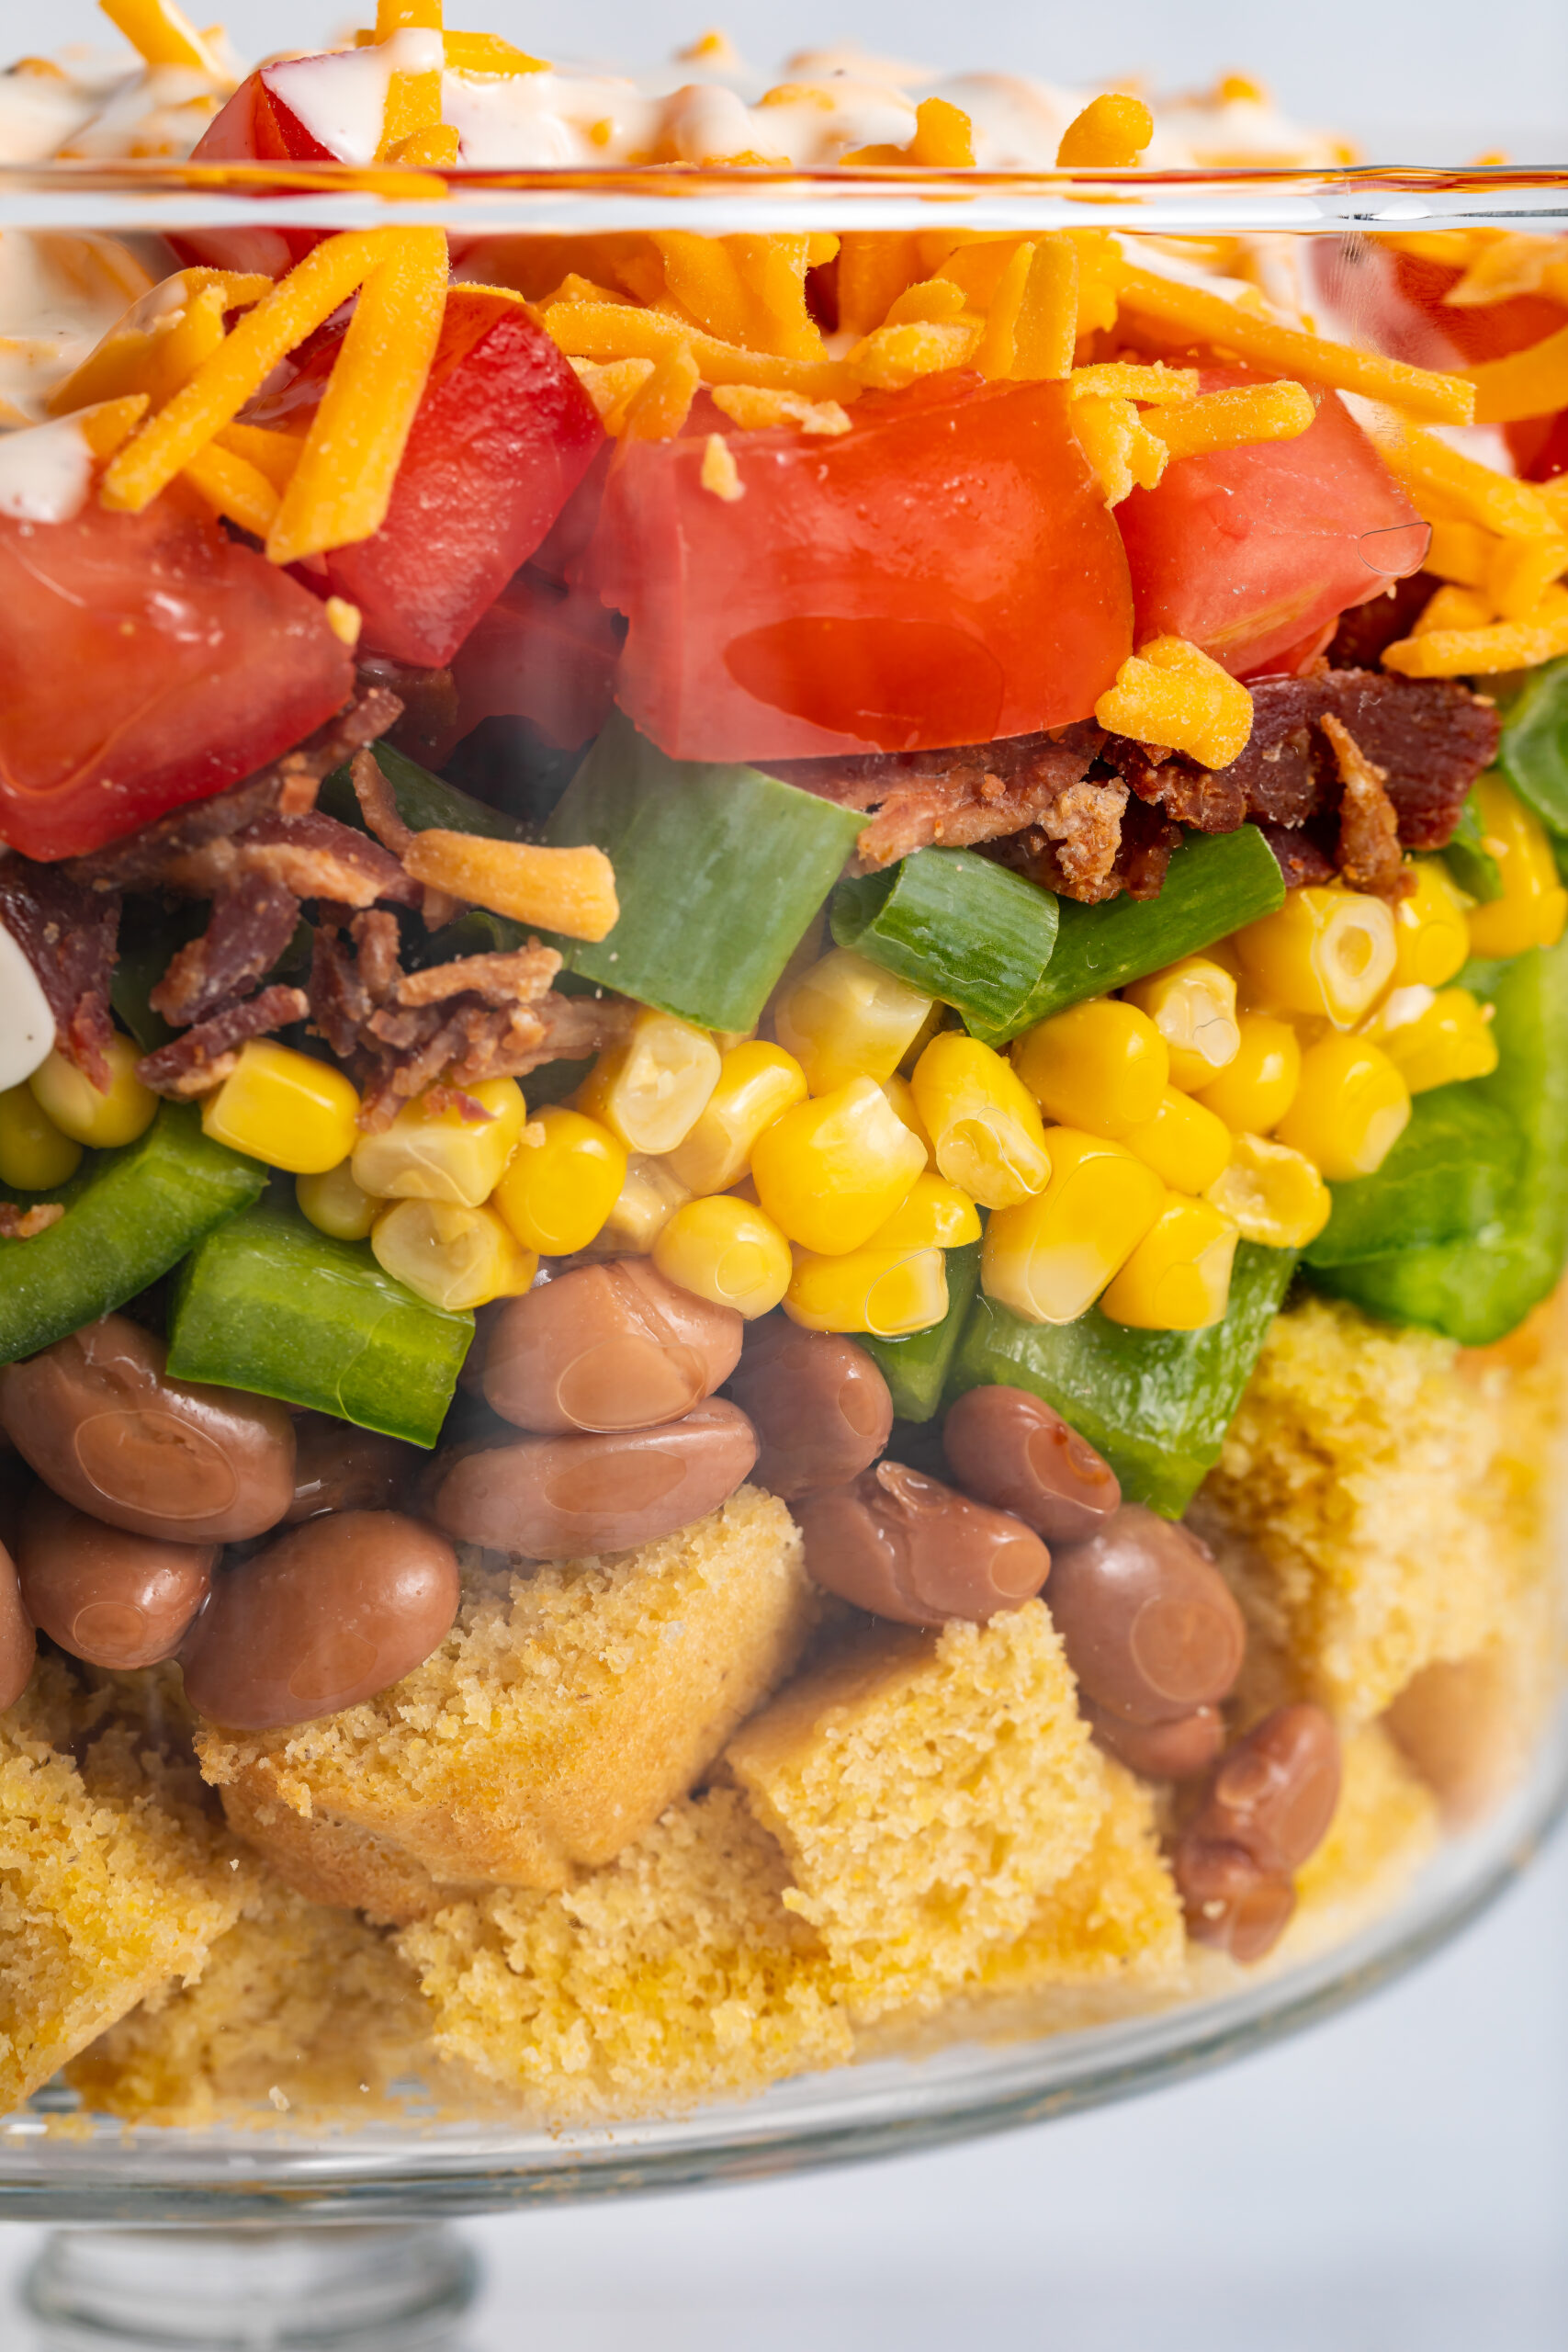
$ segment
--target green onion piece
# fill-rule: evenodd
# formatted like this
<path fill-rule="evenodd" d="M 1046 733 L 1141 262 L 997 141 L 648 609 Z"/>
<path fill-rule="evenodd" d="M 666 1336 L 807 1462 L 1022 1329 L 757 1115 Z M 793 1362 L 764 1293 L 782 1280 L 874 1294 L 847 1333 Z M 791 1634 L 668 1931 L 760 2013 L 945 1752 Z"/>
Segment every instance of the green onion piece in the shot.
<path fill-rule="evenodd" d="M 1053 1326 L 1027 1324 L 982 1293 L 976 1299 L 954 1362 L 949 1394 L 988 1384 L 1019 1385 L 1044 1398 L 1111 1461 L 1125 1498 L 1179 1518 L 1214 1461 L 1296 1264 L 1296 1253 L 1241 1242 L 1235 1253 L 1226 1315 L 1222 1321 L 1196 1333 L 1142 1331 L 1115 1324 L 1093 1307 L 1072 1323 Z"/>
<path fill-rule="evenodd" d="M 1330 1185 L 1334 1206 L 1328 1224 L 1303 1253 L 1310 1267 L 1330 1267 L 1388 1256 L 1392 1251 L 1475 1238 L 1504 1215 L 1520 1170 L 1524 1146 L 1507 1115 L 1476 1091 L 1479 1080 L 1438 1088 L 1415 1097 L 1409 1124 L 1375 1174 Z"/>
<path fill-rule="evenodd" d="M 265 1394 L 428 1447 L 435 1443 L 474 1330 L 471 1313 L 449 1313 L 426 1303 L 380 1270 L 367 1246 L 330 1238 L 288 1211 L 269 1203 L 248 1211 L 200 1241 L 181 1270 L 170 1319 L 169 1370 L 174 1375 Z"/>
<path fill-rule="evenodd" d="M 388 743 L 378 741 L 372 748 L 402 821 L 413 831 L 437 828 L 508 840 L 521 839 L 523 829 L 513 818 L 453 786 Z M 317 806 L 333 818 L 367 831 L 347 765 L 333 771 L 321 784 Z"/>
<path fill-rule="evenodd" d="M 976 1242 L 948 1250 L 944 1255 L 949 1303 L 947 1316 L 927 1329 L 892 1340 L 858 1335 L 858 1342 L 870 1353 L 887 1380 L 897 1418 L 912 1422 L 926 1422 L 938 1411 L 951 1366 L 978 1285 L 981 1244 Z"/>
<path fill-rule="evenodd" d="M 1497 859 L 1484 847 L 1484 831 L 1476 793 L 1472 790 L 1464 802 L 1453 834 L 1439 854 L 1455 883 L 1480 903 L 1491 903 L 1503 897 L 1503 883 Z"/>
<path fill-rule="evenodd" d="M 965 1018 L 970 1032 L 992 1046 L 1001 1046 L 1026 1029 L 1077 1002 L 1108 993 L 1213 943 L 1284 903 L 1284 885 L 1278 861 L 1257 827 L 1247 824 L 1226 834 L 1190 835 L 1173 855 L 1158 898 L 1139 902 L 1124 896 L 1092 907 L 1064 899 L 1059 901 L 1059 927 L 1054 953 L 1029 1001 L 1004 1022 L 994 1024 Z"/>
<path fill-rule="evenodd" d="M 472 908 L 422 939 L 414 938 L 406 946 L 406 961 L 411 968 L 429 968 L 468 956 L 498 952 L 512 952 L 525 944 L 530 934 L 526 927 L 488 910 Z"/>
<path fill-rule="evenodd" d="M 672 762 L 617 715 L 612 717 L 551 818 L 547 839 L 558 844 L 595 843 L 612 859 L 621 911 L 619 922 L 601 944 L 557 942 L 578 975 L 712 1030 L 750 1031 L 852 849 L 864 818 L 747 766 Z"/>
<path fill-rule="evenodd" d="M 1555 836 L 1568 836 L 1568 655 L 1529 671 L 1518 689 L 1503 702 L 1503 729 L 1495 763 L 1512 786 Z"/>
<path fill-rule="evenodd" d="M 24 1358 L 123 1305 L 169 1271 L 203 1235 L 257 1199 L 267 1181 L 265 1166 L 204 1137 L 195 1107 L 164 1102 L 143 1136 L 118 1150 L 89 1155 L 68 1185 L 30 1198 L 61 1203 L 67 1214 L 34 1238 L 0 1240 L 0 1363 Z"/>
<path fill-rule="evenodd" d="M 1557 1285 L 1568 1252 L 1568 942 L 1550 950 L 1531 950 L 1505 965 L 1493 992 L 1499 1065 L 1490 1077 L 1465 1082 L 1465 1090 L 1498 1112 L 1521 1147 L 1518 1178 L 1499 1216 L 1476 1238 L 1406 1250 L 1382 1258 L 1314 1270 L 1315 1283 L 1385 1319 L 1430 1327 L 1467 1345 L 1486 1345 L 1505 1336 Z"/>
<path fill-rule="evenodd" d="M 929 848 L 913 853 L 889 869 L 840 883 L 832 901 L 829 919 L 835 943 L 877 963 L 908 984 L 993 1026 L 1003 1025 L 1028 1000 L 1050 960 L 1057 933 L 1057 901 L 1050 892 L 974 852 Z"/>

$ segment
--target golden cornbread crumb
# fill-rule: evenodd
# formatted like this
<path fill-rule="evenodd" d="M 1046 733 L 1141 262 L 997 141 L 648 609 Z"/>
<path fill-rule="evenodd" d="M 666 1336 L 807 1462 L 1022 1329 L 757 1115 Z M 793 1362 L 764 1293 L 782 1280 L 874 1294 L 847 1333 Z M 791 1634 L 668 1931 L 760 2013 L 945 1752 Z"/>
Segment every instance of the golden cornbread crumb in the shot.
<path fill-rule="evenodd" d="M 787 2075 L 844 2062 L 853 2053 L 848 2023 L 833 2001 L 827 1955 L 811 1929 L 783 1905 L 788 1870 L 774 1842 L 753 1822 L 737 1791 L 720 1788 L 676 1804 L 613 1862 L 566 1892 L 492 1891 L 407 1929 L 396 1939 L 434 2009 L 436 2046 L 494 2081 L 531 2095 L 554 2118 L 629 2113 L 689 2105 L 706 2096 L 753 2092 Z"/>
<path fill-rule="evenodd" d="M 230 1828 L 265 1859 L 278 1878 L 311 1904 L 344 1905 L 362 1911 L 374 1925 L 404 1925 L 476 1889 L 436 1881 L 411 1854 L 375 1832 L 337 1819 L 318 1805 L 308 1815 L 295 1811 L 274 1794 L 264 1764 L 246 1767 L 220 1792 Z"/>
<path fill-rule="evenodd" d="M 879 1624 L 814 1663 L 732 1739 L 724 1758 L 759 1820 L 783 1846 L 794 1883 L 783 1900 L 820 1932 L 852 2011 L 863 2018 L 908 2004 L 932 2006 L 976 1970 L 987 1951 L 1021 1933 L 1041 1896 L 1061 1883 L 1088 1852 L 1107 1801 L 1105 1770 L 1077 1710 L 1075 1685 L 1045 1607 L 1033 1601 L 980 1625 L 953 1623 L 935 1634 Z"/>
<path fill-rule="evenodd" d="M 94 1685 L 54 1657 L 44 1657 L 23 1697 L 0 1718 L 0 2112 L 20 2102 L 79 2050 L 169 1979 L 195 1976 L 213 1942 L 231 1927 L 254 1883 L 253 1872 L 205 1810 L 200 1781 L 189 1758 L 161 1746 L 162 1679 L 118 1676 Z"/>
<path fill-rule="evenodd" d="M 1289 1959 L 1300 1957 L 1303 1944 L 1314 1946 L 1348 1930 L 1358 1916 L 1391 1899 L 1406 1878 L 1431 1851 L 1439 1835 L 1438 1801 L 1380 1724 L 1365 1725 L 1343 1743 L 1340 1800 L 1325 1838 L 1296 1875 L 1298 1910 L 1281 1947 Z"/>
<path fill-rule="evenodd" d="M 576 1866 L 607 1862 L 695 1782 L 733 1729 L 793 1666 L 812 1623 L 814 1601 L 802 1565 L 800 1535 L 782 1501 L 746 1486 L 709 1517 L 638 1551 L 519 1570 L 470 1565 L 458 1619 L 443 1645 L 415 1671 L 368 1702 L 299 1727 L 250 1736 L 205 1725 L 197 1739 L 206 1777 L 220 1785 L 242 1783 L 251 1805 L 266 1801 L 376 1833 L 438 1880 L 561 1888 Z"/>
<path fill-rule="evenodd" d="M 1525 1371 L 1496 1362 L 1468 1367 L 1464 1351 L 1431 1333 L 1381 1326 L 1342 1304 L 1310 1298 L 1276 1320 L 1215 1467 L 1190 1517 L 1213 1544 L 1262 1644 L 1260 1655 L 1284 1666 L 1293 1694 L 1315 1699 L 1349 1724 L 1372 1718 L 1428 1663 L 1472 1655 L 1505 1634 L 1529 1591 L 1549 1573 L 1551 1502 L 1546 1473 L 1560 1422 L 1560 1359 L 1555 1351 Z"/>
<path fill-rule="evenodd" d="M 214 1944 L 197 1982 L 162 1987 L 70 2064 L 66 2078 L 89 2106 L 131 2121 L 198 2126 L 241 2119 L 247 2109 L 269 2124 L 328 2109 L 367 2114 L 385 2099 L 393 2079 L 430 2065 L 429 2013 L 411 1973 L 388 1942 L 347 1911 L 311 1905 L 273 1879 L 260 1886 L 239 1922 Z"/>
<path fill-rule="evenodd" d="M 1528 1623 L 1516 1628 L 1513 1637 L 1463 1660 L 1438 1660 L 1423 1669 L 1396 1698 L 1382 1720 L 1399 1748 L 1435 1793 L 1447 1821 L 1458 1828 L 1482 1816 L 1520 1773 L 1540 1724 L 1544 1664 L 1551 1665 L 1550 1625 L 1540 1627 L 1541 1638 L 1532 1644 Z"/>

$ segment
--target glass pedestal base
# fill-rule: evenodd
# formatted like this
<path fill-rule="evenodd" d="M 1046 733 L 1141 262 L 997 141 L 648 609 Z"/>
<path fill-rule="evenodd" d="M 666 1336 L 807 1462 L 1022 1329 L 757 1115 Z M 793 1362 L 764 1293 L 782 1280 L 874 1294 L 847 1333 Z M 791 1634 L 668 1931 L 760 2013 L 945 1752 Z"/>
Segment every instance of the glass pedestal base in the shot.
<path fill-rule="evenodd" d="M 450 2228 L 432 2223 L 396 2226 L 234 2230 L 56 2231 L 48 2240 L 26 2283 L 25 2301 L 39 2324 L 39 2352 L 112 2352 L 114 2347 L 198 2352 L 420 2352 L 443 2341 L 472 2299 L 478 2278 L 473 2257 Z"/>

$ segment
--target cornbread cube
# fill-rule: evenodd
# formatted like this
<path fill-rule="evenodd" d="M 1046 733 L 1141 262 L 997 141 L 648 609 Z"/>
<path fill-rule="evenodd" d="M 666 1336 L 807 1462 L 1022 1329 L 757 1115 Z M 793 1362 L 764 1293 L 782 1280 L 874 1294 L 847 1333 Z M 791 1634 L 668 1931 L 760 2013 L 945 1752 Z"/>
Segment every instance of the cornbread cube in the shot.
<path fill-rule="evenodd" d="M 197 1739 L 204 1773 L 220 1787 L 241 1787 L 253 1814 L 265 1803 L 372 1833 L 438 1882 L 490 1882 L 548 1889 L 567 1886 L 575 1866 L 606 1863 L 693 1786 L 738 1724 L 793 1667 L 812 1623 L 813 1603 L 796 1529 L 782 1501 L 745 1486 L 716 1511 L 671 1536 L 626 1554 L 513 1569 L 470 1554 L 459 1616 L 446 1642 L 419 1668 L 367 1703 L 298 1727 L 249 1736 L 204 1725 Z"/>
<path fill-rule="evenodd" d="M 311 1905 L 275 1880 L 261 1879 L 238 1922 L 213 1945 L 197 1981 L 161 1987 L 70 2063 L 66 2079 L 91 2107 L 135 2122 L 194 2126 L 244 2120 L 250 2109 L 269 2124 L 333 2108 L 368 2114 L 385 2104 L 390 2082 L 417 2069 L 431 2072 L 430 2014 L 412 1973 L 387 1941 L 349 1912 Z"/>
<path fill-rule="evenodd" d="M 850 2007 L 858 2019 L 909 2004 L 929 2007 L 978 1969 L 985 1952 L 1021 1935 L 1039 1902 L 1086 1857 L 1109 1801 L 1104 1767 L 1077 1713 L 1074 1681 L 1045 1607 L 1035 1601 L 979 1625 L 953 1623 L 936 1634 L 874 1625 L 817 1661 L 731 1740 L 724 1759 L 757 1817 L 783 1847 L 794 1883 L 782 1899 L 821 1933 Z"/>
<path fill-rule="evenodd" d="M 1460 1828 L 1482 1816 L 1522 1770 L 1538 1728 L 1547 1682 L 1557 1664 L 1549 1625 L 1539 1628 L 1540 1638 L 1531 1643 L 1528 1625 L 1519 1626 L 1512 1638 L 1461 1660 L 1438 1660 L 1421 1670 L 1396 1698 L 1382 1720 L 1402 1753 L 1434 1792 L 1448 1824 Z"/>
<path fill-rule="evenodd" d="M 1292 1695 L 1315 1699 L 1350 1725 L 1380 1714 L 1417 1673 L 1436 1660 L 1468 1657 L 1498 1640 L 1551 1574 L 1551 1464 L 1562 1418 L 1562 1353 L 1555 1344 L 1521 1364 L 1492 1350 L 1471 1354 L 1433 1333 L 1381 1326 L 1346 1306 L 1311 1298 L 1276 1320 L 1214 1469 L 1190 1517 L 1214 1546 L 1265 1655 L 1285 1663 Z"/>
<path fill-rule="evenodd" d="M 232 1926 L 254 1883 L 254 1873 L 204 1808 L 200 1781 L 189 1758 L 165 1743 L 160 1679 L 125 1675 L 95 1684 L 51 1656 L 39 1660 L 28 1692 L 0 1718 L 0 2112 L 20 2102 L 87 2043 L 170 1980 L 195 1978 L 212 1945 Z"/>
<path fill-rule="evenodd" d="M 320 1806 L 303 1815 L 269 1792 L 272 1784 L 264 1765 L 247 1767 L 220 1792 L 224 1812 L 232 1831 L 265 1859 L 278 1878 L 310 1904 L 346 1906 L 362 1911 L 375 1926 L 404 1925 L 476 1889 L 472 1885 L 438 1882 L 412 1856 L 375 1832 L 337 1819 Z"/>
<path fill-rule="evenodd" d="M 782 1900 L 789 1877 L 783 1856 L 733 1789 L 718 1788 L 674 1805 L 612 1863 L 565 1892 L 493 1891 L 408 1928 L 396 1940 L 434 2007 L 437 2048 L 493 2081 L 527 2094 L 554 2119 L 675 2109 L 716 2094 L 747 2094 L 799 2070 L 847 2062 L 853 2052 L 849 2024 L 834 2002 L 830 1968 L 819 1939 Z"/>
<path fill-rule="evenodd" d="M 1323 1842 L 1296 1875 L 1298 1910 L 1280 1949 L 1291 1958 L 1349 1931 L 1361 1917 L 1389 1902 L 1437 1844 L 1440 1818 L 1436 1798 L 1381 1724 L 1371 1723 L 1354 1734 L 1343 1746 L 1343 1783 L 1336 1814 Z"/>

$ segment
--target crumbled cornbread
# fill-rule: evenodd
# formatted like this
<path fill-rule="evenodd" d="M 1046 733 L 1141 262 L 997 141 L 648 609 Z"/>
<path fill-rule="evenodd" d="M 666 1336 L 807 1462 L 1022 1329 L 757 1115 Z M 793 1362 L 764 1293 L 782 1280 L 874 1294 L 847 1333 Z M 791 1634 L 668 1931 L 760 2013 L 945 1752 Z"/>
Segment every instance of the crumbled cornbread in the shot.
<path fill-rule="evenodd" d="M 212 1947 L 197 1982 L 161 1987 L 71 2063 L 66 2078 L 90 2106 L 134 2121 L 201 2126 L 253 2108 L 268 2122 L 321 2109 L 370 2112 L 398 2075 L 430 2067 L 429 2012 L 409 1971 L 386 1941 L 347 1911 L 314 1905 L 271 1879 L 257 1889 L 240 1921 Z"/>
<path fill-rule="evenodd" d="M 1502 1635 L 1549 1568 L 1548 1435 L 1557 1423 L 1559 1365 L 1469 1367 L 1453 1343 L 1423 1330 L 1382 1327 L 1346 1306 L 1311 1298 L 1278 1318 L 1191 1521 L 1214 1545 L 1258 1637 L 1259 1659 L 1285 1660 L 1293 1695 L 1314 1698 L 1351 1724 L 1379 1714 L 1418 1671 L 1437 1659 L 1467 1657 Z"/>
<path fill-rule="evenodd" d="M 931 2007 L 977 1968 L 987 1951 L 1021 1934 L 1042 1895 L 1059 1884 L 1088 1852 L 1107 1801 L 1104 1770 L 1077 1713 L 1074 1682 L 1046 1610 L 1036 1601 L 979 1625 L 953 1623 L 936 1634 L 876 1625 L 816 1663 L 732 1739 L 724 1758 L 761 1822 L 782 1844 L 794 1882 L 783 1900 L 821 1933 L 850 2007 L 861 2018 L 911 2003 Z"/>
<path fill-rule="evenodd" d="M 254 1875 L 204 1810 L 200 1782 L 190 1761 L 159 1744 L 162 1686 L 155 1675 L 94 1682 L 46 1656 L 25 1695 L 0 1719 L 0 2112 L 25 2098 L 85 2045 L 169 1980 L 197 1975 L 213 1942 L 233 1926 Z M 138 1721 L 138 1691 L 149 1702 Z"/>
<path fill-rule="evenodd" d="M 439 1881 L 562 1888 L 576 1865 L 607 1862 L 692 1787 L 734 1728 L 791 1668 L 811 1626 L 813 1605 L 801 1561 L 800 1535 L 782 1501 L 745 1486 L 709 1518 L 634 1553 L 510 1571 L 479 1565 L 467 1572 L 464 1602 L 451 1634 L 424 1664 L 371 1702 L 297 1728 L 251 1736 L 205 1726 L 197 1741 L 205 1774 L 217 1784 L 240 1784 L 252 1812 L 263 1800 L 376 1833 Z"/>
<path fill-rule="evenodd" d="M 552 2117 L 626 2113 L 688 2105 L 705 2095 L 750 2092 L 800 2070 L 842 2063 L 853 2053 L 848 2022 L 834 2000 L 827 1955 L 815 1933 L 782 1903 L 788 1870 L 775 1844 L 751 1818 L 737 1791 L 721 1788 L 675 1805 L 610 1865 L 565 1893 L 493 1891 L 409 1928 L 396 1940 L 434 2008 L 437 2048 L 500 2084 L 541 2096 Z"/>
<path fill-rule="evenodd" d="M 1387 1899 L 1432 1849 L 1439 1830 L 1437 1801 L 1381 1724 L 1365 1726 L 1343 1743 L 1341 1796 L 1325 1838 L 1296 1875 L 1298 1911 L 1284 1949 L 1294 1958 L 1303 1943 L 1321 1941 L 1330 1914 L 1337 1932 L 1344 1932 L 1343 1914 Z"/>
<path fill-rule="evenodd" d="M 311 1904 L 350 1905 L 377 1925 L 404 1925 L 476 1889 L 470 1885 L 438 1882 L 406 1850 L 371 1830 L 338 1819 L 318 1805 L 308 1815 L 296 1812 L 275 1793 L 265 1759 L 245 1768 L 220 1792 L 230 1828 L 265 1858 L 280 1879 Z"/>

